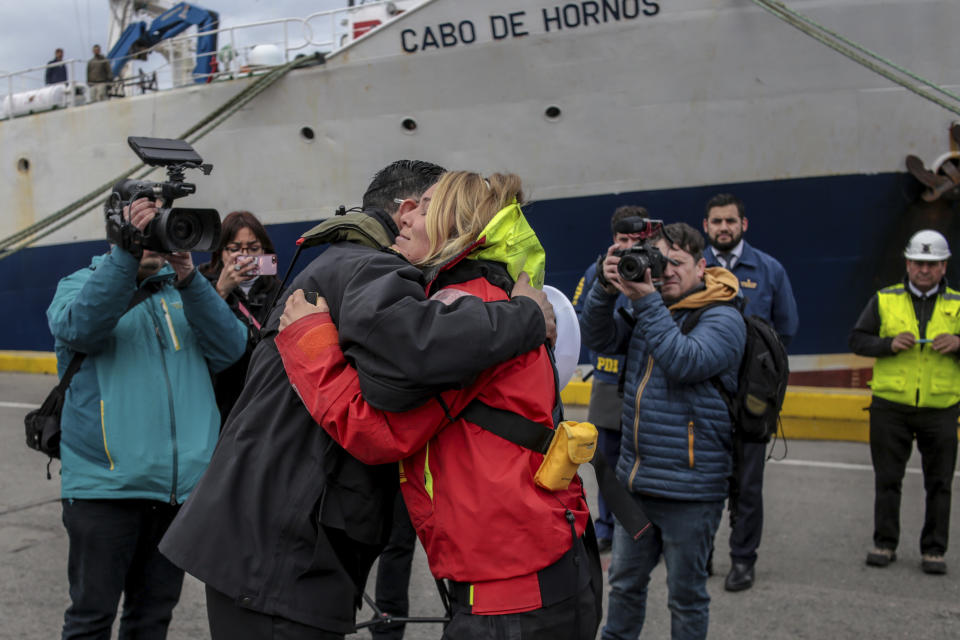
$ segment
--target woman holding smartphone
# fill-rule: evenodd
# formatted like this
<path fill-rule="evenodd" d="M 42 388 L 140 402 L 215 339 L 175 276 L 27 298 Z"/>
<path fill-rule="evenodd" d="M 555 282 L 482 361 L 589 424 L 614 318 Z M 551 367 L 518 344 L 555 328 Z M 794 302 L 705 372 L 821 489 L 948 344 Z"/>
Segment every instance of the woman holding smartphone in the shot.
<path fill-rule="evenodd" d="M 247 350 L 243 357 L 227 369 L 212 376 L 222 426 L 242 389 L 252 351 L 259 340 L 261 326 L 269 312 L 268 305 L 281 285 L 276 276 L 276 258 L 273 245 L 264 227 L 253 213 L 246 211 L 233 211 L 222 221 L 220 241 L 209 262 L 197 268 L 210 281 L 238 318 L 248 326 Z"/>

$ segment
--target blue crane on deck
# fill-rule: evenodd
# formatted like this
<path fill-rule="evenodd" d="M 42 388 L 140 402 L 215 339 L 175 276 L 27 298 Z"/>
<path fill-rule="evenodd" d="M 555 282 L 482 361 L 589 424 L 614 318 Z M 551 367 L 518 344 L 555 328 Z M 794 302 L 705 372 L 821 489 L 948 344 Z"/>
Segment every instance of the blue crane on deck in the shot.
<path fill-rule="evenodd" d="M 134 22 L 127 26 L 107 55 L 111 62 L 112 74 L 116 78 L 129 60 L 165 39 L 173 38 L 192 26 L 197 26 L 200 36 L 197 40 L 196 51 L 196 63 L 193 72 L 195 82 L 202 83 L 209 81 L 210 74 L 216 71 L 217 30 L 219 26 L 219 16 L 216 12 L 182 2 L 177 4 L 153 20 L 149 26 L 143 21 Z"/>

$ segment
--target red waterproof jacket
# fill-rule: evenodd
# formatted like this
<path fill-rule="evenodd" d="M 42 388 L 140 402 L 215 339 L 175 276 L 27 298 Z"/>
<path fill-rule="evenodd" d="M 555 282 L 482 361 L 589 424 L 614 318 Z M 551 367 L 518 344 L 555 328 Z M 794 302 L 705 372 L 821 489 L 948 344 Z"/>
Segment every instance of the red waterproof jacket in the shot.
<path fill-rule="evenodd" d="M 583 535 L 589 515 L 579 477 L 564 491 L 552 492 L 537 487 L 532 480 L 544 456 L 510 442 L 460 418 L 450 423 L 474 398 L 499 409 L 513 411 L 551 428 L 556 392 L 551 362 L 544 346 L 487 370 L 468 388 L 444 392 L 441 397 L 405 413 L 386 413 L 371 407 L 362 398 L 356 372 L 346 361 L 338 345 L 338 333 L 328 313 L 305 316 L 282 331 L 275 340 L 288 376 L 314 419 L 351 454 L 368 465 L 399 461 L 401 488 L 413 523 L 425 549 L 433 576 L 471 584 L 473 614 L 501 614 L 533 610 L 541 607 L 537 572 L 555 562 L 572 547 L 572 535 L 566 512 L 574 514 L 576 534 Z M 448 301 L 466 293 L 490 301 L 509 299 L 503 290 L 480 277 L 444 288 L 433 296 Z"/>

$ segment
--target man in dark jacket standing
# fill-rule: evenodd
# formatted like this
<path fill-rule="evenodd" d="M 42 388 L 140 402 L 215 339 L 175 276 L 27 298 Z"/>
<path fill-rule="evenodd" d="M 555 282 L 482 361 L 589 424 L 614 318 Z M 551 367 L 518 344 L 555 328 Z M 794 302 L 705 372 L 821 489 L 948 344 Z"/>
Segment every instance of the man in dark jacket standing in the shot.
<path fill-rule="evenodd" d="M 355 616 L 369 569 L 389 536 L 399 478 L 396 465 L 366 466 L 347 454 L 316 424 L 289 383 L 274 341 L 286 299 L 283 295 L 265 324 L 263 337 L 253 353 L 246 384 L 224 429 L 207 473 L 162 542 L 161 549 L 173 562 L 207 584 L 207 603 L 212 639 L 274 638 L 340 638 L 354 630 Z M 422 404 L 441 389 L 464 384 L 480 371 L 543 344 L 546 335 L 544 314 L 537 302 L 521 296 L 512 301 L 486 304 L 469 296 L 449 306 L 425 299 L 423 273 L 389 248 L 398 232 L 396 218 L 426 205 L 420 198 L 444 170 L 427 162 L 397 161 L 377 174 L 363 197 L 364 213 L 332 219 L 320 226 L 334 230 L 350 241 L 336 241 L 294 279 L 287 291 L 314 291 L 325 297 L 340 329 L 340 343 L 347 357 L 357 364 L 365 394 L 382 409 L 400 411 Z M 449 358 L 421 358 L 423 351 L 447 354 Z M 409 340 L 397 341 L 396 335 L 410 335 Z"/>
<path fill-rule="evenodd" d="M 789 279 L 783 266 L 773 257 L 751 246 L 743 237 L 748 225 L 743 202 L 733 194 L 718 194 L 708 201 L 705 208 L 703 227 L 710 246 L 703 252 L 708 267 L 719 266 L 726 268 L 736 276 L 746 302 L 744 315 L 760 317 L 770 323 L 786 347 L 796 333 L 799 322 L 797 307 Z M 755 577 L 755 565 L 763 527 L 763 477 L 766 454 L 766 441 L 751 440 L 744 435 L 742 460 L 738 472 L 739 499 L 730 534 L 731 569 L 725 580 L 725 590 L 741 591 L 752 587 Z"/>
<path fill-rule="evenodd" d="M 622 412 L 623 395 L 620 381 L 625 359 L 623 355 L 598 353 L 591 350 L 590 357 L 593 368 L 591 394 L 587 419 L 598 428 L 597 446 L 611 468 L 616 468 L 619 457 L 621 433 L 620 419 Z M 618 233 L 615 228 L 618 222 L 629 217 L 648 217 L 645 207 L 626 205 L 616 209 L 610 221 L 613 243 L 624 250 L 634 245 L 639 239 L 638 234 Z M 600 553 L 609 551 L 612 545 L 614 518 L 602 494 L 597 492 L 598 514 L 594 521 Z M 578 284 L 572 302 L 579 318 L 581 314 L 585 295 L 592 287 L 597 277 L 597 271 L 603 261 L 595 261 L 588 268 Z M 629 299 L 621 295 L 617 301 L 617 307 L 628 306 Z"/>
<path fill-rule="evenodd" d="M 708 555 L 720 518 L 732 464 L 732 426 L 726 404 L 710 379 L 717 377 L 729 393 L 734 390 L 746 339 L 746 326 L 738 310 L 726 304 L 738 295 L 737 281 L 726 269 L 707 269 L 702 255 L 704 238 L 688 224 L 667 225 L 656 245 L 667 261 L 658 291 L 647 268 L 641 281 L 628 281 L 618 274 L 619 257 L 613 255 L 616 245 L 610 247 L 601 275 L 587 294 L 581 317 L 584 342 L 591 348 L 606 353 L 627 353 L 627 367 L 622 422 L 623 431 L 617 477 L 627 485 L 654 528 L 635 542 L 618 522 L 614 530 L 613 552 L 609 575 L 609 614 L 601 636 L 608 640 L 639 637 L 643 627 L 650 574 L 663 555 L 666 562 L 673 639 L 706 638 L 710 599 L 706 589 Z M 630 297 L 633 326 L 614 311 L 618 294 Z M 708 307 L 687 335 L 680 330 L 683 320 L 691 310 Z"/>
<path fill-rule="evenodd" d="M 867 555 L 866 564 L 884 568 L 894 561 L 899 540 L 899 516 L 902 482 L 914 439 L 921 456 L 926 498 L 925 517 L 920 539 L 921 569 L 928 574 L 945 574 L 948 568 L 944 557 L 948 542 L 952 486 L 958 448 L 957 425 L 960 403 L 960 291 L 948 288 L 945 277 L 949 248 L 945 238 L 938 231 L 922 230 L 913 235 L 904 252 L 907 273 L 904 282 L 880 290 L 873 296 L 861 314 L 848 342 L 854 354 L 876 358 L 870 383 L 873 393 L 870 409 L 870 449 L 875 474 L 874 547 Z"/>
<path fill-rule="evenodd" d="M 45 85 L 50 85 L 67 82 L 67 72 L 65 64 L 62 62 L 64 53 L 62 48 L 55 49 L 55 57 L 46 64 L 50 65 L 45 69 Z"/>

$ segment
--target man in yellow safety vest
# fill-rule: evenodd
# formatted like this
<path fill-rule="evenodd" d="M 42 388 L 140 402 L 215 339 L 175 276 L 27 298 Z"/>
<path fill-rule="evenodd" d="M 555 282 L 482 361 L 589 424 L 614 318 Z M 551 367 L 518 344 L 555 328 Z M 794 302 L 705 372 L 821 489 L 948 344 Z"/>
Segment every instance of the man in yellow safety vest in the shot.
<path fill-rule="evenodd" d="M 948 541 L 952 483 L 958 448 L 957 429 L 960 401 L 960 292 L 947 286 L 945 276 L 950 251 L 945 237 L 935 230 L 922 230 L 913 235 L 905 248 L 906 274 L 904 282 L 879 290 L 863 310 L 850 336 L 849 344 L 853 353 L 876 358 L 870 385 L 873 393 L 870 409 L 870 447 L 875 476 L 874 547 L 867 555 L 866 564 L 884 568 L 896 559 L 902 481 L 914 438 L 921 456 L 926 494 L 926 511 L 920 541 L 922 571 L 931 574 L 946 574 L 945 554 Z"/>

